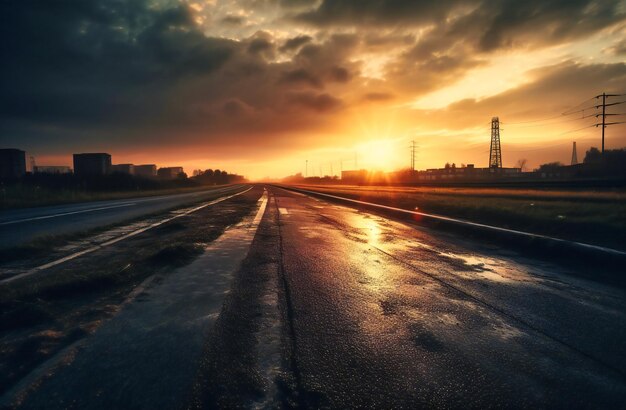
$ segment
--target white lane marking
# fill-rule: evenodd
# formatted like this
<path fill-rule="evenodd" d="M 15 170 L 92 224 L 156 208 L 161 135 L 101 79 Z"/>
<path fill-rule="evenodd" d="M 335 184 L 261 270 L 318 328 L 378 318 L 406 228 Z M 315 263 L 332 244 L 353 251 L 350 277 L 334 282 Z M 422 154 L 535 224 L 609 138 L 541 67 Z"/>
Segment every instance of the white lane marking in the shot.
<path fill-rule="evenodd" d="M 280 214 L 284 215 L 288 215 L 289 213 L 287 209 L 288 208 L 279 208 L 279 210 Z"/>
<path fill-rule="evenodd" d="M 104 210 L 137 205 L 134 201 L 133 203 L 128 203 L 103 207 L 93 208 L 77 211 L 67 212 L 55 214 L 29 218 L 20 219 L 11 221 L 0 222 L 0 226 L 4 225 L 8 225 L 25 222 L 53 218 L 63 216 L 83 213 Z"/>
<path fill-rule="evenodd" d="M 267 205 L 268 199 L 268 193 L 266 189 L 264 187 L 264 191 L 262 196 L 259 201 L 262 201 L 259 210 L 251 224 L 250 229 L 252 229 L 256 230 L 264 214 Z"/>
<path fill-rule="evenodd" d="M 288 189 L 278 186 L 280 188 L 288 192 L 293 192 L 290 190 L 296 190 L 302 193 L 306 193 L 310 195 L 317 195 L 372 207 L 419 216 L 432 219 L 446 221 L 462 225 L 471 226 L 501 232 L 532 238 L 536 238 L 543 239 L 555 242 L 573 245 L 583 248 L 622 256 L 626 256 L 626 252 L 620 251 L 615 249 L 552 237 L 544 235 L 510 229 L 458 219 L 434 214 L 430 214 L 398 208 L 388 206 L 379 204 L 356 200 L 339 196 L 301 189 L 292 187 Z"/>
<path fill-rule="evenodd" d="M 191 209 L 182 213 L 180 213 L 129 233 L 84 250 L 34 268 L 30 270 L 0 281 L 0 283 L 7 283 L 17 279 L 31 275 L 35 273 L 63 263 L 76 258 L 95 251 L 137 235 L 155 227 L 159 226 L 170 221 L 190 214 L 204 208 L 243 194 L 251 190 L 250 186 L 247 190 L 211 201 L 202 205 Z"/>

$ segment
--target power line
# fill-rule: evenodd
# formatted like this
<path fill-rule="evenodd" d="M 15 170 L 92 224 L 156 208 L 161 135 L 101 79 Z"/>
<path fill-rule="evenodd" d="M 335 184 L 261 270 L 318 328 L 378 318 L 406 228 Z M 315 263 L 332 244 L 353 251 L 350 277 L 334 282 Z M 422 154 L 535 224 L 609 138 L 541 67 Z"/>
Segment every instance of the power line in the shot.
<path fill-rule="evenodd" d="M 555 121 L 547 123 L 539 124 L 532 124 L 522 125 L 518 126 L 519 123 L 513 123 L 513 124 L 506 122 L 500 122 L 507 127 L 511 126 L 515 128 L 525 128 L 540 127 L 557 124 L 566 123 L 572 122 L 580 120 L 598 116 L 598 114 L 591 114 L 587 115 L 583 115 L 582 117 L 569 119 L 563 119 L 559 121 Z M 559 118 L 563 118 L 559 116 L 557 117 L 553 117 L 554 119 Z"/>
<path fill-rule="evenodd" d="M 584 127 L 575 129 L 563 132 L 564 133 L 557 134 L 557 136 L 565 135 L 571 133 L 575 132 L 589 128 L 596 127 L 600 125 L 602 125 L 598 123 Z"/>

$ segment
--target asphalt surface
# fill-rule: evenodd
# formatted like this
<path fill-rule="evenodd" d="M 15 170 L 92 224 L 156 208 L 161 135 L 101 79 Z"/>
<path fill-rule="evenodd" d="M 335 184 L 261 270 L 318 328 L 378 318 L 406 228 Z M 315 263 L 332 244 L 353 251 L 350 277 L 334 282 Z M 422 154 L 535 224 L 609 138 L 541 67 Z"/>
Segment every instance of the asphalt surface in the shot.
<path fill-rule="evenodd" d="M 146 197 L 80 203 L 0 211 L 0 249 L 21 245 L 38 238 L 52 235 L 69 234 L 85 231 L 94 228 L 120 223 L 128 220 L 178 207 L 191 202 L 199 201 L 216 193 L 232 191 L 235 187 L 230 186 L 220 188 L 188 193 Z"/>
<path fill-rule="evenodd" d="M 580 278 L 558 265 L 523 257 L 511 250 L 470 242 L 460 237 L 385 218 L 269 186 L 269 200 L 255 236 L 245 224 L 227 232 L 198 259 L 163 282 L 155 284 L 86 341 L 86 347 L 65 366 L 34 385 L 20 406 L 24 408 L 261 408 L 272 407 L 331 408 L 479 408 L 490 407 L 541 408 L 622 408 L 626 402 L 626 291 Z"/>

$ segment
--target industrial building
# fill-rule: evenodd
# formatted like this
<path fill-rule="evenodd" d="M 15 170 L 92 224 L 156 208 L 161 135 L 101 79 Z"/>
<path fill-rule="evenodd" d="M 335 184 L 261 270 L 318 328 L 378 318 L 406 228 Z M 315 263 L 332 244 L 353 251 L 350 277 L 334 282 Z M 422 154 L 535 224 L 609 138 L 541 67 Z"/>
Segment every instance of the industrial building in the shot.
<path fill-rule="evenodd" d="M 157 174 L 159 178 L 168 180 L 177 178 L 181 174 L 184 172 L 182 167 L 165 167 L 163 168 L 159 168 Z"/>
<path fill-rule="evenodd" d="M 111 171 L 111 155 L 107 153 L 82 153 L 73 155 L 74 173 L 79 176 L 99 176 L 109 174 Z"/>
<path fill-rule="evenodd" d="M 521 168 L 508 168 L 491 166 L 484 168 L 476 168 L 473 163 L 463 167 L 449 166 L 437 169 L 429 169 L 417 172 L 417 180 L 422 181 L 460 180 L 458 179 L 469 180 L 481 180 L 497 178 L 517 177 L 521 176 Z"/>
<path fill-rule="evenodd" d="M 71 173 L 71 168 L 68 166 L 47 166 L 35 165 L 33 168 L 33 172 L 36 174 L 67 174 Z"/>
<path fill-rule="evenodd" d="M 111 172 L 114 173 L 121 173 L 130 175 L 134 175 L 134 165 L 132 164 L 116 164 L 111 166 Z"/>
<path fill-rule="evenodd" d="M 364 169 L 359 170 L 348 170 L 342 171 L 341 175 L 341 179 L 343 183 L 356 184 L 363 184 L 368 180 L 368 176 L 369 172 Z"/>
<path fill-rule="evenodd" d="M 157 166 L 154 164 L 144 164 L 140 165 L 135 165 L 134 168 L 134 175 L 136 176 L 148 178 L 152 178 L 157 176 Z"/>
<path fill-rule="evenodd" d="M 16 179 L 25 175 L 27 170 L 26 165 L 26 152 L 18 149 L 0 149 L 0 179 Z"/>

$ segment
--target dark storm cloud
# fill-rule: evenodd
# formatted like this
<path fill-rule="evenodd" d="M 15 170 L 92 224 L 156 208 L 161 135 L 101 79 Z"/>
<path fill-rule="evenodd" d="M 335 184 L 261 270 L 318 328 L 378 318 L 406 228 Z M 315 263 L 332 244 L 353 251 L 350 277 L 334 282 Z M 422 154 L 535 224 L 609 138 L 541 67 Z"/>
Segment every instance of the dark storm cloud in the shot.
<path fill-rule="evenodd" d="M 248 52 L 252 54 L 256 54 L 273 50 L 273 45 L 268 39 L 264 38 L 255 38 L 249 43 L 248 48 Z"/>
<path fill-rule="evenodd" d="M 534 48 L 587 36 L 624 18 L 613 1 L 478 1 L 442 0 L 434 2 L 392 0 L 241 0 L 236 7 L 265 11 L 282 3 L 285 16 L 277 18 L 277 29 L 265 22 L 253 36 L 255 14 L 245 21 L 236 17 L 236 8 L 225 10 L 232 13 L 212 26 L 198 26 L 196 13 L 178 0 L 126 0 L 0 0 L 0 62 L 0 145 L 12 145 L 19 138 L 20 143 L 59 146 L 98 140 L 121 146 L 137 146 L 191 143 L 216 144 L 252 142 L 260 135 L 293 135 L 293 131 L 313 132 L 337 128 L 343 119 L 334 113 L 350 106 L 394 99 L 401 103 L 459 80 L 467 71 L 489 62 L 489 56 L 504 48 Z M 389 63 L 373 61 L 382 78 L 364 78 L 369 56 L 393 58 Z M 237 41 L 210 35 L 211 29 L 240 33 Z M 614 45 L 611 53 L 623 53 L 623 43 Z M 297 30 L 306 22 L 306 36 Z M 558 79 L 543 72 L 538 78 Z M 300 142 L 290 139 L 294 146 Z"/>
<path fill-rule="evenodd" d="M 288 94 L 287 98 L 288 102 L 295 104 L 304 108 L 319 112 L 324 112 L 339 108 L 342 104 L 341 100 L 332 96 L 332 95 L 326 93 L 318 94 L 311 92 L 295 92 Z"/>
<path fill-rule="evenodd" d="M 245 22 L 245 18 L 239 16 L 229 15 L 228 15 L 223 18 L 220 21 L 225 24 L 234 26 L 243 25 Z"/>
<path fill-rule="evenodd" d="M 297 14 L 294 19 L 322 26 L 342 24 L 347 25 L 378 25 L 419 24 L 445 18 L 448 13 L 458 5 L 465 3 L 460 0 L 441 0 L 434 2 L 407 0 L 323 0 L 317 9 Z"/>
<path fill-rule="evenodd" d="M 180 83 L 213 72 L 223 65 L 233 54 L 236 44 L 228 40 L 207 38 L 195 29 L 190 12 L 182 6 L 163 10 L 149 9 L 144 2 L 48 1 L 31 1 L 3 2 L 0 8 L 3 22 L 0 35 L 6 40 L 0 50 L 0 78 L 3 96 L 0 114 L 4 119 L 18 119 L 35 121 L 74 122 L 80 123 L 108 119 L 121 119 L 151 114 L 158 108 L 158 101 Z"/>
<path fill-rule="evenodd" d="M 280 47 L 280 51 L 285 52 L 299 49 L 302 46 L 312 41 L 314 39 L 310 36 L 306 35 L 297 36 L 289 39 Z"/>
<path fill-rule="evenodd" d="M 350 73 L 346 68 L 342 67 L 332 67 L 329 72 L 328 77 L 330 81 L 345 83 L 349 81 L 351 77 Z"/>
<path fill-rule="evenodd" d="M 319 78 L 315 75 L 304 69 L 297 69 L 285 72 L 281 76 L 279 83 L 291 85 L 291 84 L 298 85 L 307 85 L 314 88 L 322 88 L 322 84 Z"/>
<path fill-rule="evenodd" d="M 294 9 L 311 8 L 317 4 L 318 0 L 278 0 L 280 5 L 284 8 L 287 9 Z"/>
<path fill-rule="evenodd" d="M 321 90 L 324 81 L 343 80 L 346 73 L 331 70 L 335 66 L 354 71 L 344 60 L 350 56 L 349 49 L 354 41 L 342 36 L 332 36 L 314 46 L 317 52 L 282 63 L 273 62 L 276 45 L 271 34 L 261 31 L 238 41 L 206 36 L 195 22 L 193 11 L 173 0 L 168 6 L 156 7 L 152 1 L 93 0 L 76 2 L 68 0 L 45 1 L 27 0 L 0 3 L 0 34 L 5 40 L 0 48 L 0 145 L 14 145 L 17 140 L 26 148 L 34 146 L 44 149 L 66 150 L 79 145 L 87 148 L 96 143 L 101 150 L 119 147 L 154 145 L 178 145 L 183 143 L 226 144 L 223 135 L 238 135 L 238 141 L 252 142 L 260 135 L 325 125 L 318 116 L 342 105 L 339 99 L 327 93 L 295 93 L 289 90 L 300 81 Z M 303 35 L 290 43 L 294 51 L 311 44 L 312 39 Z M 297 114 L 285 119 L 286 110 Z"/>
<path fill-rule="evenodd" d="M 293 19 L 320 26 L 355 26 L 363 28 L 373 26 L 436 27 L 432 32 L 433 36 L 441 38 L 442 45 L 452 43 L 457 40 L 464 40 L 475 44 L 476 49 L 487 51 L 502 47 L 529 44 L 543 45 L 580 37 L 593 33 L 607 26 L 624 20 L 626 16 L 620 8 L 620 0 L 538 0 L 522 1 L 516 0 L 480 1 L 443 0 L 432 2 L 418 2 L 411 0 L 324 0 L 317 9 L 298 14 Z"/>

